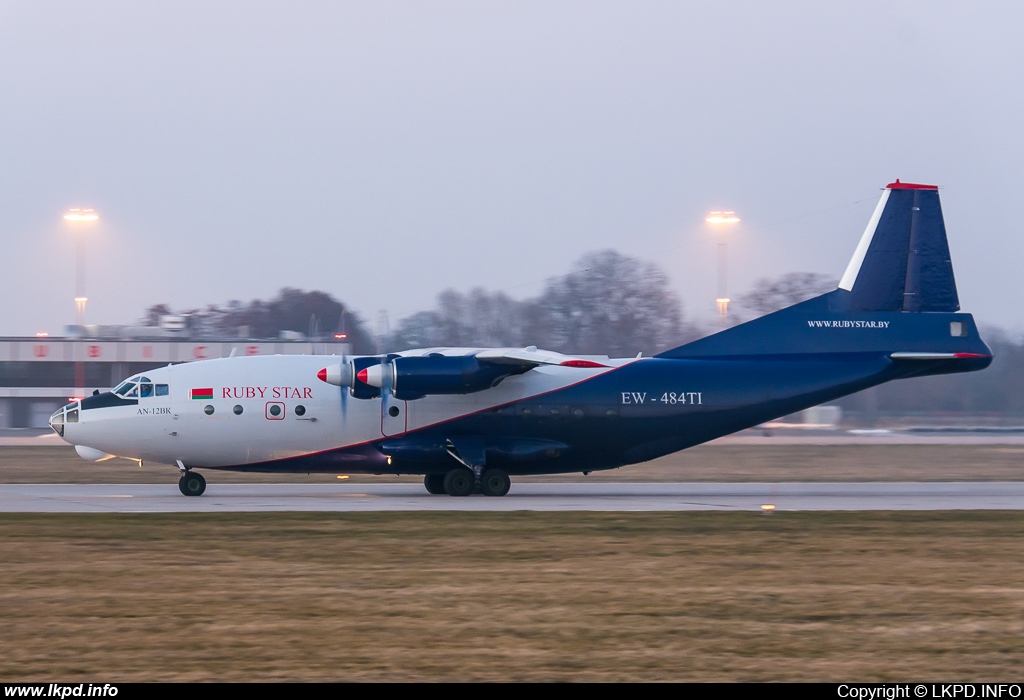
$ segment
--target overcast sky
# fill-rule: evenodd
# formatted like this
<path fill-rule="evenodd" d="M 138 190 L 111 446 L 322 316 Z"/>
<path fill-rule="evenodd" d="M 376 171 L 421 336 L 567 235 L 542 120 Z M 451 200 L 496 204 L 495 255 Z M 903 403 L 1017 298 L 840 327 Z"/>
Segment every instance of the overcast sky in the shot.
<path fill-rule="evenodd" d="M 883 186 L 894 179 L 939 184 L 962 306 L 984 322 L 1024 331 L 1024 243 L 1013 207 L 1024 189 L 1023 2 L 522 2 L 18 2 L 0 0 L 0 334 L 58 333 L 74 320 L 75 234 L 60 218 L 68 207 L 93 207 L 103 218 L 87 235 L 87 323 L 131 323 L 157 302 L 184 308 L 273 296 L 282 286 L 326 290 L 372 321 L 383 308 L 396 320 L 431 306 L 438 291 L 482 286 L 521 298 L 539 293 L 546 278 L 567 272 L 584 252 L 609 247 L 659 264 L 668 273 L 689 317 L 711 317 L 716 293 L 716 243 L 703 220 L 709 209 L 733 208 L 744 220 L 730 233 L 728 291 L 734 298 L 758 279 L 795 271 L 842 274 Z"/>

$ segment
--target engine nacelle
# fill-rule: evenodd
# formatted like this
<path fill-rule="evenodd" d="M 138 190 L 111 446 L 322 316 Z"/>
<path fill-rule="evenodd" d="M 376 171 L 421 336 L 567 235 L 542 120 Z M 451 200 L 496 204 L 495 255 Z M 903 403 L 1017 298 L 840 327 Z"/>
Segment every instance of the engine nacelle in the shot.
<path fill-rule="evenodd" d="M 472 356 L 448 356 L 435 355 L 422 357 L 399 357 L 384 365 L 367 367 L 363 381 L 374 386 L 383 386 L 384 372 L 390 372 L 391 395 L 400 400 L 412 400 L 428 395 L 452 395 L 473 393 L 490 388 L 511 374 L 517 373 L 518 368 L 505 365 L 482 363 Z"/>

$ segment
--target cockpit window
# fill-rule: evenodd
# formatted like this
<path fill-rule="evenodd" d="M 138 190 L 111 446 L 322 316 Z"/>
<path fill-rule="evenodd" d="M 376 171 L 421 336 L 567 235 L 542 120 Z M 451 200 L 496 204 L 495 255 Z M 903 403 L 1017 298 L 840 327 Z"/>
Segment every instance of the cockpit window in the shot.
<path fill-rule="evenodd" d="M 51 427 L 59 436 L 63 437 L 65 429 L 63 417 L 64 413 L 64 409 L 62 407 L 52 414 L 49 421 Z"/>
<path fill-rule="evenodd" d="M 148 378 L 144 377 L 136 376 L 126 380 L 113 390 L 113 393 L 125 398 L 135 398 L 139 396 L 138 386 L 138 382 L 142 381 L 149 382 Z M 149 393 L 144 395 L 148 396 L 152 394 L 152 385 L 149 383 Z"/>
<path fill-rule="evenodd" d="M 169 396 L 168 384 L 154 384 L 147 376 L 136 376 L 125 380 L 111 391 L 122 398 L 146 398 L 154 396 Z"/>

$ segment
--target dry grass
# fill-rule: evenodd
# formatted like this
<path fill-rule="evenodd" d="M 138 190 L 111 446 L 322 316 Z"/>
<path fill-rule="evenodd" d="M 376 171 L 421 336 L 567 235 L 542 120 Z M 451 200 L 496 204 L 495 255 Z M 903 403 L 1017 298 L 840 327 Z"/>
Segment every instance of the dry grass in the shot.
<path fill-rule="evenodd" d="M 629 481 L 1013 481 L 1024 479 L 1024 446 L 995 445 L 711 445 L 700 446 L 655 461 L 605 472 L 547 477 L 554 480 Z M 0 447 L 0 483 L 173 483 L 177 478 L 177 469 L 165 465 L 147 464 L 143 469 L 125 459 L 94 463 L 80 459 L 70 446 L 45 447 Z M 336 483 L 336 474 L 317 475 L 243 474 L 202 469 L 211 483 L 264 483 L 271 482 Z M 419 481 L 420 477 L 352 476 L 353 481 Z"/>
<path fill-rule="evenodd" d="M 1 680 L 30 680 L 455 680 L 984 680 L 1017 678 L 1024 661 L 1024 564 L 1020 556 L 1024 514 L 1011 512 L 773 514 L 691 513 L 455 513 L 87 515 L 0 515 Z"/>

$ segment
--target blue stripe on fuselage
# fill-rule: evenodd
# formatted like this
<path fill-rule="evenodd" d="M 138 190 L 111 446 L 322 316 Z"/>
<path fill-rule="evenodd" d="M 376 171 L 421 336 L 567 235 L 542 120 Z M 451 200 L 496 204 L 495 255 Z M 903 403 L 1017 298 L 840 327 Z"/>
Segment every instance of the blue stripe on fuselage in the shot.
<path fill-rule="evenodd" d="M 422 473 L 449 469 L 456 464 L 444 449 L 446 441 L 470 436 L 488 442 L 488 465 L 500 466 L 512 474 L 555 473 L 607 469 L 656 458 L 893 379 L 920 373 L 927 368 L 895 363 L 882 353 L 834 354 L 828 355 L 786 355 L 750 358 L 676 360 L 648 358 L 562 389 L 460 417 L 394 437 L 309 455 L 227 468 L 252 471 L 297 471 L 397 473 Z M 524 443 L 520 453 L 534 455 L 533 461 L 521 462 L 509 457 L 519 440 Z M 567 449 L 552 449 L 548 456 L 538 440 L 567 445 Z M 387 450 L 394 453 L 388 465 Z"/>

